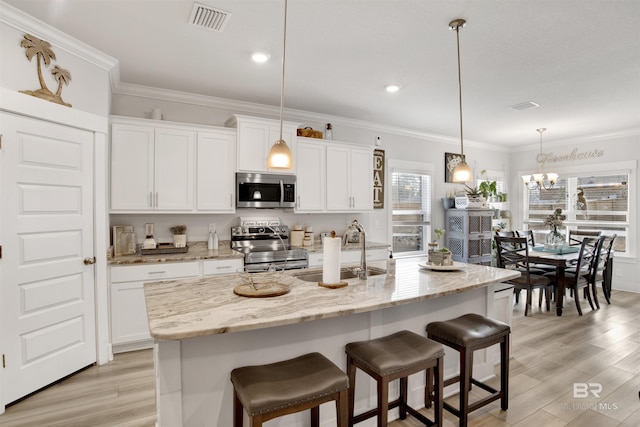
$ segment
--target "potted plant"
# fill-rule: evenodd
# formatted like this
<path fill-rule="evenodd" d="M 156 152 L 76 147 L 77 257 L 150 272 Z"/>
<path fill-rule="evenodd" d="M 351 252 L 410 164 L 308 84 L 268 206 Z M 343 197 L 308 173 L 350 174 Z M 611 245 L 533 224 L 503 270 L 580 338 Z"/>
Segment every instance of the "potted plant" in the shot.
<path fill-rule="evenodd" d="M 173 235 L 173 241 L 174 247 L 186 247 L 186 225 L 178 225 L 170 228 Z"/>
<path fill-rule="evenodd" d="M 481 208 L 486 206 L 486 198 L 482 194 L 478 187 L 470 187 L 469 185 L 465 184 L 468 201 L 468 208 Z"/>
<path fill-rule="evenodd" d="M 497 185 L 496 181 L 490 181 L 487 175 L 487 170 L 481 170 L 481 176 L 483 180 L 479 185 L 478 190 L 483 197 L 487 200 L 492 197 L 497 195 Z"/>
<path fill-rule="evenodd" d="M 435 236 L 436 236 L 432 241 L 428 243 L 429 248 L 429 252 L 437 250 L 439 245 L 439 242 L 442 237 L 445 233 L 445 229 L 436 228 L 434 231 Z"/>
<path fill-rule="evenodd" d="M 437 228 L 433 231 L 436 236 L 434 240 L 427 245 L 429 245 L 428 258 L 429 263 L 436 265 L 452 265 L 451 254 L 449 249 L 445 247 L 438 249 L 439 241 L 445 235 L 445 230 Z"/>

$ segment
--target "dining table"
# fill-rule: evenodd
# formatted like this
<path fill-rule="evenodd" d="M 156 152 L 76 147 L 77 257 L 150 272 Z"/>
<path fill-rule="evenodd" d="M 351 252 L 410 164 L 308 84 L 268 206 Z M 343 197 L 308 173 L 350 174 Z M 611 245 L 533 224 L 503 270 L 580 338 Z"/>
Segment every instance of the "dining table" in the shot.
<path fill-rule="evenodd" d="M 529 261 L 530 265 L 538 264 L 554 266 L 556 271 L 556 282 L 557 282 L 555 299 L 556 301 L 556 312 L 557 316 L 562 316 L 563 308 L 563 299 L 565 292 L 565 273 L 567 266 L 571 265 L 572 261 L 576 261 L 579 258 L 580 246 L 568 246 L 558 249 L 548 249 L 541 245 L 537 245 L 529 250 Z"/>

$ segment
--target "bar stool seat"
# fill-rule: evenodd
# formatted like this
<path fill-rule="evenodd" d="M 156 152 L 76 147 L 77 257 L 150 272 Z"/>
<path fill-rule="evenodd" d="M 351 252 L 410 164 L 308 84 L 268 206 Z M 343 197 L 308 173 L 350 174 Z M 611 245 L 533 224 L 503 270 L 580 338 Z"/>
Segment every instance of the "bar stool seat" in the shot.
<path fill-rule="evenodd" d="M 262 426 L 263 422 L 285 415 L 311 409 L 311 426 L 319 427 L 319 404 L 335 400 L 338 423 L 338 427 L 346 427 L 348 420 L 348 406 L 347 390 L 349 383 L 345 373 L 320 353 L 310 353 L 288 360 L 265 365 L 243 367 L 232 370 L 231 379 L 234 386 L 234 427 L 243 426 L 243 408 L 251 418 L 251 427 Z"/>
<path fill-rule="evenodd" d="M 508 410 L 509 345 L 510 328 L 508 324 L 477 314 L 466 314 L 457 318 L 445 321 L 432 322 L 427 325 L 426 330 L 429 338 L 457 350 L 460 354 L 460 374 L 443 382 L 445 387 L 456 382 L 460 383 L 460 397 L 458 410 L 444 401 L 444 408 L 458 417 L 460 426 L 466 426 L 468 422 L 468 414 L 473 411 L 496 400 L 501 398 L 501 410 Z M 473 352 L 500 343 L 500 373 L 501 389 L 497 390 L 490 386 L 472 378 Z M 473 383 L 491 394 L 469 405 L 469 392 Z"/>
<path fill-rule="evenodd" d="M 346 345 L 345 350 L 347 357 L 347 372 L 351 386 L 349 390 L 349 426 L 377 415 L 377 426 L 387 426 L 388 410 L 399 407 L 400 419 L 405 419 L 407 411 L 426 425 L 442 425 L 442 414 L 443 364 L 444 350 L 443 346 L 425 337 L 409 331 L 402 331 L 383 337 L 366 341 L 353 342 Z M 408 376 L 421 371 L 430 372 L 431 368 L 435 370 L 435 375 L 427 375 L 427 380 L 434 379 L 435 384 L 434 403 L 434 420 L 430 420 L 407 404 Z M 355 384 L 356 368 L 359 368 L 376 380 L 378 404 L 376 408 L 354 416 Z M 396 379 L 400 379 L 400 397 L 389 403 L 388 389 L 389 382 Z M 430 406 L 430 401 L 425 394 L 426 406 Z"/>

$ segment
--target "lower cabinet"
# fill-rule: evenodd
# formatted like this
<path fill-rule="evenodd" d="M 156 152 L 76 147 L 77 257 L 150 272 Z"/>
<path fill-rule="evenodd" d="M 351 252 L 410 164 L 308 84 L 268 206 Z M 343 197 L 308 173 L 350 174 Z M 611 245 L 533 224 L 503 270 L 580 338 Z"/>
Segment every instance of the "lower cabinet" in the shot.
<path fill-rule="evenodd" d="M 110 266 L 110 305 L 111 341 L 114 353 L 136 350 L 153 347 L 153 340 L 149 333 L 144 294 L 144 283 L 153 281 L 168 280 L 234 273 L 243 266 L 243 259 L 223 259 L 164 264 L 165 263 L 129 266 Z"/>

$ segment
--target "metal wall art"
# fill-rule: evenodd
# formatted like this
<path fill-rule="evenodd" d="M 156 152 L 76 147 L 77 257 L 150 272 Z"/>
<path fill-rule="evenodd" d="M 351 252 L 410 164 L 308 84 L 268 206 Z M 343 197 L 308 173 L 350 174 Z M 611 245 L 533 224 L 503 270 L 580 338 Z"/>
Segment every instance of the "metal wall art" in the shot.
<path fill-rule="evenodd" d="M 30 62 L 35 55 L 37 59 L 37 69 L 38 77 L 41 88 L 35 91 L 27 90 L 20 91 L 20 92 L 40 98 L 66 106 L 71 107 L 72 105 L 64 101 L 61 96 L 62 89 L 63 85 L 68 85 L 72 79 L 69 71 L 61 68 L 56 64 L 50 72 L 59 85 L 55 93 L 51 92 L 44 81 L 42 70 L 42 62 L 46 68 L 51 64 L 51 61 L 57 59 L 53 51 L 50 43 L 29 34 L 25 34 L 23 39 L 20 44 L 24 49 L 27 58 Z"/>

